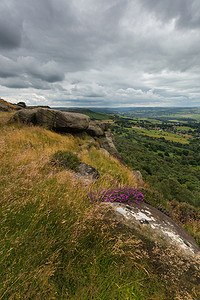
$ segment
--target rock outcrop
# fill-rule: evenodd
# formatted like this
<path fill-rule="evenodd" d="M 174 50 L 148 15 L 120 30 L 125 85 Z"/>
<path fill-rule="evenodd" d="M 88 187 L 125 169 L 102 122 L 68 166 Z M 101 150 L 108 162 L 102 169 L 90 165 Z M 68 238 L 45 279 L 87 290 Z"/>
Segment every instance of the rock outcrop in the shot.
<path fill-rule="evenodd" d="M 90 122 L 90 123 L 87 129 L 87 133 L 92 136 L 98 136 L 96 137 L 102 136 L 104 135 L 104 131 L 100 128 L 101 127 L 95 124 L 93 123 L 95 122 Z"/>
<path fill-rule="evenodd" d="M 109 156 L 110 158 L 110 153 L 105 149 L 104 148 L 100 148 L 99 150 L 102 154 L 103 156 L 108 158 Z"/>
<path fill-rule="evenodd" d="M 100 147 L 108 151 L 111 155 L 115 157 L 120 158 L 120 156 L 114 144 L 113 138 L 113 134 L 111 132 L 109 128 L 104 134 L 104 136 L 103 136 L 99 139 Z"/>
<path fill-rule="evenodd" d="M 112 155 L 119 158 L 119 155 L 113 141 L 113 136 L 109 128 L 109 123 L 97 121 L 90 122 L 90 118 L 83 114 L 78 113 L 61 111 L 45 108 L 35 108 L 33 109 L 21 109 L 15 113 L 11 120 L 21 122 L 27 124 L 43 126 L 46 128 L 60 132 L 79 132 L 84 131 L 88 134 L 96 139 L 101 147 L 107 151 Z"/>
<path fill-rule="evenodd" d="M 132 171 L 133 177 L 133 179 L 137 186 L 142 186 L 144 183 L 141 172 L 138 170 L 136 171 Z"/>
<path fill-rule="evenodd" d="M 90 123 L 90 118 L 84 114 L 71 112 L 62 111 L 41 107 L 31 108 L 26 106 L 25 102 L 19 102 L 18 105 L 12 106 L 18 110 L 10 120 L 13 121 L 21 122 L 26 124 L 42 126 L 49 129 L 59 132 L 79 132 L 84 131 L 95 139 L 99 144 L 100 148 L 104 149 L 111 155 L 120 158 L 119 154 L 114 144 L 113 140 L 113 136 L 109 128 L 109 123 L 105 122 L 97 121 L 91 121 Z M 2 104 L 2 110 L 7 108 L 7 106 L 4 107 L 4 104 Z"/>
<path fill-rule="evenodd" d="M 16 104 L 17 103 L 11 103 L 7 101 L 3 100 L 5 99 L 0 99 L 0 111 L 14 111 L 27 108 L 30 109 L 43 108 L 47 108 L 52 109 L 48 106 L 39 105 L 37 106 L 27 106 L 25 102 L 21 101 Z"/>
<path fill-rule="evenodd" d="M 200 262 L 200 249 L 193 238 L 181 227 L 170 218 L 155 208 L 143 202 L 138 204 L 134 203 L 130 205 L 114 202 L 116 203 L 107 203 L 102 205 L 108 205 L 112 210 L 116 219 L 126 226 L 134 230 L 137 230 L 141 235 L 150 240 L 157 243 L 162 246 L 167 247 L 171 247 L 176 250 L 180 252 L 186 256 L 192 257 Z"/>
<path fill-rule="evenodd" d="M 18 109 L 20 108 L 19 106 L 6 101 L 4 99 L 0 99 L 0 111 L 5 111 L 5 112 L 9 111 L 13 111 Z"/>
<path fill-rule="evenodd" d="M 85 115 L 77 113 L 62 112 L 60 111 L 49 109 L 41 108 L 37 108 L 35 109 L 23 109 L 17 112 L 16 112 L 12 118 L 12 120 L 17 121 L 28 124 L 43 126 L 46 128 L 54 130 L 60 132 L 77 132 L 82 131 L 87 129 L 89 125 L 89 117 Z"/>
<path fill-rule="evenodd" d="M 98 171 L 94 168 L 87 164 L 82 162 L 83 163 L 80 163 L 79 167 L 77 172 L 81 175 L 87 177 L 88 177 L 94 180 L 99 178 L 100 175 Z"/>
<path fill-rule="evenodd" d="M 91 123 L 90 121 L 89 127 L 87 129 L 87 133 L 92 136 L 98 136 L 96 137 L 105 136 L 105 132 L 108 131 L 109 127 L 109 123 L 97 121 L 92 121 Z"/>
<path fill-rule="evenodd" d="M 86 187 L 90 184 L 92 183 L 100 177 L 100 175 L 98 171 L 93 167 L 83 162 L 81 163 L 80 163 L 79 167 L 77 171 L 78 172 L 73 173 L 74 178 L 75 178 L 79 181 Z"/>
<path fill-rule="evenodd" d="M 36 125 L 36 114 L 37 110 L 35 109 L 22 109 L 18 111 L 11 117 L 11 119 L 10 120 L 32 125 Z"/>
<path fill-rule="evenodd" d="M 2 103 L 0 103 L 0 111 L 9 111 L 10 110 L 8 106 Z"/>
<path fill-rule="evenodd" d="M 21 108 L 26 108 L 26 106 L 25 102 L 18 102 L 17 105 L 18 106 Z"/>

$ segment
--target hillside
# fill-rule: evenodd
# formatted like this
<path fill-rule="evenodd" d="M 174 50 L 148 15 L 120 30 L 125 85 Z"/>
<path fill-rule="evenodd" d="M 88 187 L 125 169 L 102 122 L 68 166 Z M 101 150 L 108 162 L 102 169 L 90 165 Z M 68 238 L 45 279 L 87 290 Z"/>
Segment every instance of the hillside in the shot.
<path fill-rule="evenodd" d="M 0 111 L 8 111 L 15 110 L 17 109 L 16 105 L 13 104 L 8 102 L 3 99 L 0 99 Z"/>
<path fill-rule="evenodd" d="M 70 134 L 60 134 L 38 126 L 29 126 L 25 124 L 7 122 L 13 112 L 0 112 L 0 160 L 1 238 L 0 264 L 1 272 L 0 295 L 2 299 L 170 299 L 199 299 L 200 281 L 199 263 L 191 257 L 187 257 L 158 241 L 143 236 L 141 232 L 130 228 L 113 214 L 106 204 L 90 203 L 90 191 L 115 188 L 116 184 L 121 187 L 138 185 L 132 173 L 132 168 L 126 167 L 119 160 L 100 150 L 98 139 L 94 139 L 84 133 Z M 70 169 L 64 169 L 52 163 L 52 156 L 58 151 L 71 151 L 78 156 L 81 161 L 88 164 L 96 169 L 100 175 L 98 179 L 89 183 Z M 145 201 L 167 211 L 171 209 L 147 184 L 143 184 L 137 188 L 143 191 Z"/>
<path fill-rule="evenodd" d="M 90 117 L 91 120 L 112 120 L 113 118 L 112 114 L 102 113 L 103 112 L 94 111 L 89 109 L 83 108 L 73 108 L 69 109 L 61 107 L 56 107 L 58 108 L 53 108 L 55 109 L 63 111 L 68 111 L 72 112 L 81 113 L 86 115 Z"/>
<path fill-rule="evenodd" d="M 95 112 L 110 113 L 119 114 L 119 115 L 133 118 L 144 119 L 148 118 L 149 119 L 155 119 L 163 121 L 178 121 L 176 122 L 182 121 L 191 122 L 200 120 L 200 108 L 198 107 L 119 107 L 117 108 L 94 108 Z"/>

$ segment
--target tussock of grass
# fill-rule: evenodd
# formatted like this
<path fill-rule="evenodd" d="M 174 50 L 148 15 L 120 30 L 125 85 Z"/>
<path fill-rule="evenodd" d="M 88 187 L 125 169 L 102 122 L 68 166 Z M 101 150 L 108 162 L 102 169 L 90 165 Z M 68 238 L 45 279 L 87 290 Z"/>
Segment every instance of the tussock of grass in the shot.
<path fill-rule="evenodd" d="M 72 152 L 70 151 L 62 151 L 60 150 L 56 152 L 52 155 L 51 162 L 52 164 L 61 168 L 70 169 L 74 171 L 77 171 L 80 164 L 80 160 L 78 156 Z"/>
<path fill-rule="evenodd" d="M 173 281 L 177 273 L 173 275 L 173 262 L 170 266 L 171 278 L 165 278 L 159 270 L 167 266 L 160 261 L 156 266 L 161 251 L 152 244 L 142 242 L 141 238 L 117 223 L 109 210 L 102 206 L 90 205 L 87 196 L 90 189 L 102 188 L 114 185 L 116 181 L 121 184 L 134 185 L 130 169 L 122 166 L 114 157 L 106 158 L 94 147 L 89 151 L 83 150 L 88 139 L 69 135 L 60 135 L 42 128 L 23 125 L 8 124 L 1 127 L 0 136 L 0 206 L 1 229 L 0 234 L 0 267 L 1 271 L 0 294 L 1 299 L 125 299 L 175 299 L 175 294 L 181 292 L 194 295 L 198 293 L 198 287 L 196 283 L 186 284 L 184 280 L 181 282 Z M 60 170 L 49 163 L 51 155 L 59 150 L 69 150 L 78 154 L 81 160 L 96 168 L 100 174 L 100 178 L 87 188 L 78 181 L 69 170 Z M 162 252 L 164 257 L 169 257 L 169 253 Z M 171 259 L 175 264 L 175 259 Z"/>

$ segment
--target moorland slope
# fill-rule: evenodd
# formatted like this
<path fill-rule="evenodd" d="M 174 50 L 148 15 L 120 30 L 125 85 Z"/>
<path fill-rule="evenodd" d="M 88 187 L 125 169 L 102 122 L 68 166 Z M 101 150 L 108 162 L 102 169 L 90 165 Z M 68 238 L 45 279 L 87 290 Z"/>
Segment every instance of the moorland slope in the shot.
<path fill-rule="evenodd" d="M 0 164 L 1 240 L 0 263 L 1 272 L 0 295 L 2 299 L 144 299 L 199 299 L 200 281 L 199 263 L 195 257 L 188 257 L 179 252 L 168 244 L 161 244 L 158 239 L 153 240 L 136 228 L 132 228 L 122 221 L 106 203 L 102 204 L 94 201 L 91 205 L 90 197 L 91 191 L 106 191 L 127 186 L 137 186 L 137 180 L 131 169 L 125 166 L 116 158 L 102 151 L 97 138 L 93 138 L 84 132 L 73 134 L 69 133 L 61 134 L 39 126 L 33 126 L 16 122 L 8 122 L 13 112 L 0 112 Z M 87 181 L 69 168 L 64 168 L 57 164 L 52 164 L 52 157 L 58 151 L 69 151 L 75 154 L 80 160 L 96 169 L 100 175 L 97 180 Z M 147 183 L 137 187 L 137 191 L 142 190 L 145 201 L 164 205 Z"/>

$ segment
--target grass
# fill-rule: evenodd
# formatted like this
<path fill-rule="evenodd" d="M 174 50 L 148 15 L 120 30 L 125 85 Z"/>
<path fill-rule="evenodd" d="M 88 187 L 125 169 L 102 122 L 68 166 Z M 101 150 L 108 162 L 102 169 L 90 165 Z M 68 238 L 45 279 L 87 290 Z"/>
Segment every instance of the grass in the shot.
<path fill-rule="evenodd" d="M 7 113 L 0 111 L 0 126 L 5 124 L 5 122 L 7 122 L 14 113 L 15 112 L 5 112 Z"/>
<path fill-rule="evenodd" d="M 58 150 L 60 151 L 55 152 L 52 157 L 51 159 L 51 163 L 54 165 L 56 165 L 61 168 L 66 169 L 70 169 L 74 171 L 78 171 L 78 168 L 80 164 L 80 160 L 78 156 L 72 152 L 70 151 L 62 151 Z"/>
<path fill-rule="evenodd" d="M 7 124 L 2 122 L 0 134 L 0 218 L 1 222 L 0 237 L 0 267 L 1 271 L 0 292 L 0 299 L 168 299 L 173 299 L 183 293 L 192 297 L 198 296 L 198 284 L 184 279 L 186 275 L 195 271 L 182 268 L 183 258 L 178 258 L 181 266 L 176 263 L 177 257 L 147 241 L 143 241 L 142 237 L 138 236 L 117 222 L 111 212 L 105 206 L 90 205 L 88 199 L 88 191 L 112 186 L 117 182 L 122 185 L 134 185 L 131 171 L 114 158 L 104 157 L 94 145 L 87 151 L 88 138 L 84 136 L 61 135 L 39 127 L 30 127 L 18 124 Z M 50 164 L 51 155 L 59 150 L 71 151 L 77 154 L 81 160 L 96 168 L 100 174 L 100 178 L 95 182 L 87 186 L 74 177 L 74 173 L 69 170 L 62 170 Z M 8 119 L 11 114 L 5 113 L 4 120 Z"/>
<path fill-rule="evenodd" d="M 184 225 L 184 227 L 191 235 L 192 236 L 196 239 L 197 242 L 200 246 L 200 227 L 199 220 L 189 220 L 191 221 L 187 221 Z"/>

